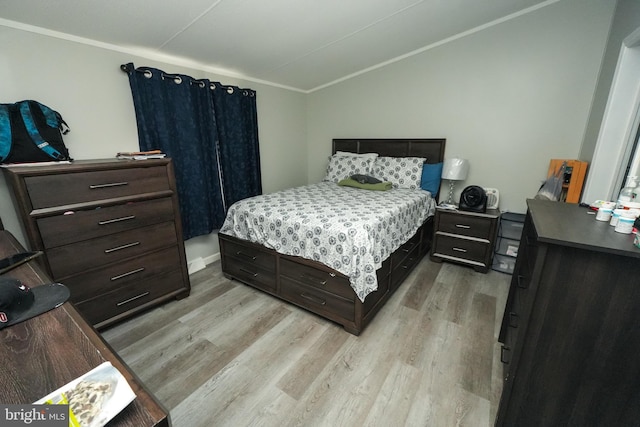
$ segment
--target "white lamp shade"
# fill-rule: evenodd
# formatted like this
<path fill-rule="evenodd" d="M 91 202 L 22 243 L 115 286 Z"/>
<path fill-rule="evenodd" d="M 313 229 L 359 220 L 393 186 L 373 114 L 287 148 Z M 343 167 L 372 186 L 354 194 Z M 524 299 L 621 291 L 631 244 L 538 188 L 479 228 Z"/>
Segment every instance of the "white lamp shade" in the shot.
<path fill-rule="evenodd" d="M 469 162 L 465 159 L 454 158 L 450 159 L 445 159 L 444 161 L 441 178 L 448 180 L 463 180 L 467 177 L 469 169 Z"/>

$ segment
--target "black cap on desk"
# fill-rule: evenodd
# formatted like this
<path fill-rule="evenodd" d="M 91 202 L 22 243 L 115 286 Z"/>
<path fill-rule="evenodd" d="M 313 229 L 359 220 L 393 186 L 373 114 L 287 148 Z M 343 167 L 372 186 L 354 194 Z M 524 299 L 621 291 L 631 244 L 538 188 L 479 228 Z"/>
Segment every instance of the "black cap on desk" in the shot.
<path fill-rule="evenodd" d="M 61 305 L 69 298 L 70 292 L 67 287 L 59 283 L 54 283 L 41 285 L 31 288 L 21 282 L 17 279 L 8 277 L 0 277 L 0 329 L 10 326 L 37 316 Z"/>

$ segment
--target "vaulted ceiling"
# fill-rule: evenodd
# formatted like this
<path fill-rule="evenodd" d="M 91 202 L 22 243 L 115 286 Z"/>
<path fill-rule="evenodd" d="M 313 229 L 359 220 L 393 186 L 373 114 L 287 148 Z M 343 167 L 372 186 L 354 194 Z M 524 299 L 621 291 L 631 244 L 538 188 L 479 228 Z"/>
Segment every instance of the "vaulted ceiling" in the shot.
<path fill-rule="evenodd" d="M 558 0 L 226 0 L 184 0 L 168 1 L 146 0 L 0 0 L 0 25 L 18 23 L 75 36 L 124 48 L 149 52 L 199 64 L 214 71 L 305 91 L 309 91 L 403 57 L 495 22 L 545 6 Z"/>

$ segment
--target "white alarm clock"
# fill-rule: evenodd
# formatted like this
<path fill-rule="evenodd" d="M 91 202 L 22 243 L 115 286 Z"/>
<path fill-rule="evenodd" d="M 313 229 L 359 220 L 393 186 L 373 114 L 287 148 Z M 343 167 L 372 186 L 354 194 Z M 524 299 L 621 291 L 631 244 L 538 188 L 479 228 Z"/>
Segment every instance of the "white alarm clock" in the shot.
<path fill-rule="evenodd" d="M 485 190 L 487 197 L 487 209 L 498 209 L 499 203 L 499 193 L 498 189 L 494 188 L 486 188 Z"/>

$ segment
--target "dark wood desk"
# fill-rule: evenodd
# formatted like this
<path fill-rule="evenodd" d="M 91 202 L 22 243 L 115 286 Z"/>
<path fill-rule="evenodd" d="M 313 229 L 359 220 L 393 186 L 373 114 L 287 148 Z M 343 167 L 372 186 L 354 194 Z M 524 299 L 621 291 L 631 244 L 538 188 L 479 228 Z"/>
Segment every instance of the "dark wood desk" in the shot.
<path fill-rule="evenodd" d="M 171 426 L 168 413 L 129 368 L 74 307 L 68 302 L 60 307 L 29 320 L 0 330 L 0 404 L 25 404 L 33 402 L 101 364 L 107 360 L 122 373 L 137 396 L 135 400 L 109 423 L 108 427 L 123 426 L 137 427 L 146 426 Z M 36 262 L 32 261 L 4 274 L 18 279 L 31 287 L 51 281 Z M 8 231 L 0 231 L 0 258 L 25 250 Z"/>

